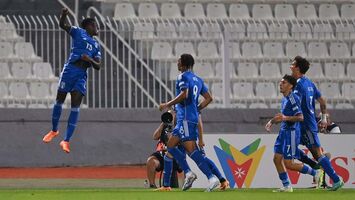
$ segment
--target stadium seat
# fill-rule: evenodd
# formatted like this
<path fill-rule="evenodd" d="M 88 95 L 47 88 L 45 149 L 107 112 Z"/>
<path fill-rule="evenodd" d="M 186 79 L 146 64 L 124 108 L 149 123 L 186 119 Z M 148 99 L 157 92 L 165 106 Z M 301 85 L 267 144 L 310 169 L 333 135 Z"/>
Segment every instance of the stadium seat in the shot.
<path fill-rule="evenodd" d="M 38 78 L 39 79 L 47 79 L 54 78 L 54 74 L 53 73 L 51 64 L 47 62 L 46 63 L 42 62 L 38 63 L 34 63 L 33 67 L 33 71 L 34 77 Z"/>
<path fill-rule="evenodd" d="M 200 38 L 199 30 L 196 24 L 194 23 L 181 23 L 179 27 L 179 36 L 184 39 L 189 39 Z"/>
<path fill-rule="evenodd" d="M 47 83 L 43 82 L 31 82 L 30 85 L 29 90 L 30 88 L 30 94 L 32 98 L 39 99 L 45 99 L 50 97 L 49 89 L 49 85 Z"/>
<path fill-rule="evenodd" d="M 57 94 L 58 87 L 58 83 L 51 83 L 50 88 L 50 93 L 52 98 L 56 98 L 55 97 Z"/>
<path fill-rule="evenodd" d="M 270 82 L 258 82 L 255 89 L 256 91 L 256 96 L 262 98 L 273 98 L 277 97 L 276 90 L 274 83 Z"/>
<path fill-rule="evenodd" d="M 140 3 L 138 7 L 138 16 L 141 18 L 156 18 L 160 17 L 158 11 L 157 5 L 154 3 Z"/>
<path fill-rule="evenodd" d="M 254 78 L 258 77 L 258 69 L 256 65 L 256 63 L 242 62 L 240 64 L 239 62 L 237 69 L 239 79 L 240 78 Z"/>
<path fill-rule="evenodd" d="M 311 39 L 312 37 L 312 31 L 309 25 L 307 24 L 292 24 L 291 32 L 291 36 L 296 39 Z"/>
<path fill-rule="evenodd" d="M 133 39 L 135 40 L 150 39 L 154 38 L 154 27 L 153 23 L 149 22 L 145 22 L 143 23 L 138 23 L 134 24 L 134 26 Z"/>
<path fill-rule="evenodd" d="M 23 103 L 14 103 L 12 102 L 7 104 L 7 108 L 26 108 L 26 105 Z"/>
<path fill-rule="evenodd" d="M 242 45 L 242 51 L 243 57 L 248 58 L 261 58 L 262 56 L 261 48 L 259 43 L 257 42 L 244 42 Z"/>
<path fill-rule="evenodd" d="M 316 62 L 312 62 L 308 71 L 306 72 L 306 76 L 310 77 L 311 78 L 324 78 L 323 70 L 322 67 L 321 63 Z"/>
<path fill-rule="evenodd" d="M 241 54 L 240 47 L 239 43 L 235 42 L 230 42 L 228 48 L 229 48 L 230 58 L 234 58 L 233 59 L 237 58 L 241 58 Z"/>
<path fill-rule="evenodd" d="M 152 46 L 151 57 L 154 60 L 161 60 L 174 58 L 173 57 L 171 44 L 167 42 L 154 42 Z"/>
<path fill-rule="evenodd" d="M 130 3 L 118 3 L 115 5 L 114 18 L 114 19 L 129 18 L 133 18 L 137 17 L 135 13 L 133 5 Z"/>
<path fill-rule="evenodd" d="M 248 108 L 247 107 L 247 104 L 245 103 L 232 103 L 231 106 L 231 108 L 244 109 Z"/>
<path fill-rule="evenodd" d="M 283 48 L 282 43 L 278 42 L 265 42 L 263 48 L 264 59 L 265 57 L 266 59 L 273 58 L 283 58 L 285 55 L 283 51 Z"/>
<path fill-rule="evenodd" d="M 9 63 L 3 62 L 1 63 L 0 64 L 0 79 L 6 79 L 11 78 L 11 76 L 8 64 Z"/>
<path fill-rule="evenodd" d="M 212 96 L 217 102 L 221 102 L 223 98 L 223 84 L 219 82 L 217 83 L 213 83 L 211 87 L 211 92 Z"/>
<path fill-rule="evenodd" d="M 249 105 L 249 109 L 268 109 L 268 106 L 264 103 L 252 103 Z"/>
<path fill-rule="evenodd" d="M 286 23 L 271 23 L 267 25 L 269 26 L 268 27 L 269 35 L 270 39 L 285 39 L 289 38 L 289 32 L 288 27 Z"/>
<path fill-rule="evenodd" d="M 352 57 L 355 57 L 355 43 L 353 43 L 352 50 Z"/>
<path fill-rule="evenodd" d="M 302 20 L 315 19 L 317 18 L 316 10 L 314 4 L 298 4 L 297 7 L 297 12 L 296 14 L 297 18 Z"/>
<path fill-rule="evenodd" d="M 181 16 L 180 8 L 178 4 L 176 3 L 162 3 L 161 6 L 161 16 L 164 18 L 180 18 Z"/>
<path fill-rule="evenodd" d="M 207 17 L 210 18 L 227 18 L 227 15 L 225 5 L 221 3 L 208 3 L 207 6 Z"/>
<path fill-rule="evenodd" d="M 13 56 L 13 45 L 9 42 L 0 42 L 0 59 L 9 58 Z"/>
<path fill-rule="evenodd" d="M 291 63 L 289 62 L 285 62 L 281 63 L 281 73 L 282 75 L 289 74 L 291 73 L 290 66 L 291 68 Z"/>
<path fill-rule="evenodd" d="M 320 42 L 310 42 L 308 46 L 308 56 L 311 58 L 327 58 L 329 56 L 328 51 L 328 49 L 326 43 Z"/>
<path fill-rule="evenodd" d="M 197 47 L 198 55 L 199 58 L 204 59 L 215 59 L 219 58 L 219 55 L 217 51 L 217 47 L 215 43 L 213 42 L 200 42 Z"/>
<path fill-rule="evenodd" d="M 176 63 L 172 63 L 170 69 L 169 78 L 172 82 L 173 81 L 177 80 L 177 76 L 181 73 L 178 71 L 177 65 Z"/>
<path fill-rule="evenodd" d="M 22 38 L 17 34 L 15 26 L 13 23 L 0 23 L 0 38 L 2 38 L 7 41 L 22 41 Z"/>
<path fill-rule="evenodd" d="M 292 5 L 293 4 L 276 4 L 275 7 L 275 18 L 279 20 L 289 20 L 297 18 L 295 16 L 295 14 L 294 9 Z"/>
<path fill-rule="evenodd" d="M 341 63 L 325 63 L 324 67 L 325 75 L 326 78 L 339 79 L 344 78 L 345 74 L 345 72 L 344 65 Z"/>
<path fill-rule="evenodd" d="M 247 28 L 247 36 L 251 39 L 264 39 L 268 38 L 268 36 L 266 28 L 264 24 L 263 23 L 255 22 L 250 24 L 249 24 Z"/>
<path fill-rule="evenodd" d="M 340 18 L 337 6 L 334 4 L 320 4 L 319 9 L 319 18 L 322 19 L 340 19 Z"/>
<path fill-rule="evenodd" d="M 205 22 L 201 27 L 201 29 L 202 37 L 206 39 L 221 39 L 223 37 L 222 34 L 221 29 L 218 23 L 209 23 Z"/>
<path fill-rule="evenodd" d="M 49 107 L 44 103 L 32 103 L 28 105 L 28 108 L 35 109 L 45 109 Z"/>
<path fill-rule="evenodd" d="M 333 30 L 331 24 L 315 24 L 317 25 L 313 26 L 313 38 L 316 39 L 321 39 L 319 40 L 327 39 L 325 40 L 333 39 L 334 37 Z"/>
<path fill-rule="evenodd" d="M 217 62 L 216 65 L 215 70 L 216 68 L 216 77 L 220 79 L 222 79 L 223 75 L 223 63 L 219 62 Z M 236 76 L 236 71 L 234 66 L 233 63 L 229 63 L 229 73 L 231 78 L 237 77 Z"/>
<path fill-rule="evenodd" d="M 16 99 L 26 99 L 30 97 L 29 94 L 28 89 L 26 83 L 22 82 L 11 82 L 9 86 L 10 97 Z"/>
<path fill-rule="evenodd" d="M 321 83 L 319 89 L 323 96 L 324 96 L 329 99 L 335 98 L 339 98 L 340 96 L 340 92 L 338 83 L 334 83 L 324 82 L 325 83 Z"/>
<path fill-rule="evenodd" d="M 270 62 L 263 62 L 265 63 L 261 63 L 260 68 L 260 77 L 265 79 L 274 78 L 279 78 L 281 77 L 280 70 L 278 63 Z"/>
<path fill-rule="evenodd" d="M 342 4 L 341 9 L 341 18 L 346 19 L 354 19 L 355 17 L 355 5 L 353 4 Z"/>
<path fill-rule="evenodd" d="M 175 28 L 174 24 L 170 23 L 158 23 L 157 26 L 157 34 L 158 38 L 163 39 L 167 39 L 176 38 L 177 36 L 176 28 Z"/>
<path fill-rule="evenodd" d="M 347 68 L 347 77 L 351 78 L 355 77 L 355 63 L 348 63 Z"/>
<path fill-rule="evenodd" d="M 12 73 L 14 78 L 19 79 L 23 79 L 32 78 L 31 65 L 29 63 L 19 62 L 14 62 L 11 67 Z"/>
<path fill-rule="evenodd" d="M 354 105 L 350 103 L 338 103 L 335 105 L 335 109 L 354 109 Z"/>
<path fill-rule="evenodd" d="M 278 103 L 270 103 L 270 108 L 273 109 L 281 109 L 281 103 L 277 102 Z"/>
<path fill-rule="evenodd" d="M 184 13 L 186 18 L 204 18 L 206 17 L 204 11 L 202 4 L 198 3 L 186 3 L 185 6 Z"/>
<path fill-rule="evenodd" d="M 341 40 L 346 39 L 355 39 L 355 29 L 353 24 L 347 23 L 345 23 L 339 24 L 337 22 L 336 27 L 336 38 Z"/>
<path fill-rule="evenodd" d="M 344 98 L 351 99 L 355 99 L 355 83 L 343 83 L 342 88 L 342 95 Z"/>
<path fill-rule="evenodd" d="M 231 4 L 229 8 L 229 16 L 230 18 L 241 19 L 249 19 L 250 17 L 248 6 L 245 4 Z"/>
<path fill-rule="evenodd" d="M 15 52 L 16 56 L 20 57 L 21 59 L 25 59 L 42 60 L 35 54 L 34 49 L 32 43 L 26 42 L 17 42 L 15 45 Z"/>
<path fill-rule="evenodd" d="M 198 62 L 194 64 L 193 69 L 194 73 L 195 73 L 200 77 L 203 79 L 213 78 L 214 76 L 214 72 L 212 66 L 210 62 Z"/>
<path fill-rule="evenodd" d="M 253 83 L 249 82 L 238 82 L 233 84 L 233 93 L 234 98 L 239 99 L 252 99 L 254 96 L 253 87 Z"/>
<path fill-rule="evenodd" d="M 238 23 L 234 23 L 232 24 L 225 24 L 225 30 L 230 32 L 230 38 L 233 39 L 244 39 L 246 37 L 245 34 L 246 29 L 245 28 L 244 24 Z"/>
<path fill-rule="evenodd" d="M 307 55 L 304 43 L 302 42 L 287 42 L 286 45 L 286 53 L 287 57 L 292 58 L 293 58 L 298 55 L 304 57 L 308 56 Z"/>
<path fill-rule="evenodd" d="M 349 58 L 350 56 L 350 52 L 347 44 L 343 42 L 331 42 L 329 50 L 330 50 L 330 54 L 331 58 L 338 59 L 345 58 Z"/>
<path fill-rule="evenodd" d="M 194 58 L 196 55 L 196 54 L 192 43 L 190 42 L 180 42 L 175 44 L 175 55 L 178 57 L 183 54 L 186 53 L 191 54 Z"/>
<path fill-rule="evenodd" d="M 252 8 L 252 17 L 255 19 L 273 19 L 272 11 L 270 5 L 268 4 L 254 4 Z"/>
<path fill-rule="evenodd" d="M 0 82 L 0 99 L 6 98 L 8 95 L 8 90 L 7 86 L 4 82 Z"/>

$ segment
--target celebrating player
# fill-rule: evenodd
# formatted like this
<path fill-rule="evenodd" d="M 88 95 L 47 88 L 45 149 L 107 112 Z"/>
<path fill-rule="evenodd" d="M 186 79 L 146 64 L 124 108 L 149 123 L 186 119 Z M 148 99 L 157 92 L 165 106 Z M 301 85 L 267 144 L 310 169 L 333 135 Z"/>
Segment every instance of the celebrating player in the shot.
<path fill-rule="evenodd" d="M 68 8 L 63 8 L 61 13 L 59 25 L 63 29 L 72 37 L 72 46 L 70 56 L 68 60 L 65 64 L 61 74 L 57 92 L 56 101 L 53 108 L 52 117 L 52 130 L 42 138 L 44 142 L 48 143 L 59 134 L 58 125 L 62 109 L 62 104 L 64 103 L 67 93 L 71 93 L 71 110 L 68 121 L 67 128 L 64 140 L 59 143 L 65 153 L 70 153 L 69 141 L 75 129 L 79 115 L 79 110 L 82 99 L 86 92 L 87 68 L 93 67 L 94 69 L 99 70 L 101 57 L 100 48 L 98 42 L 92 37 L 98 35 L 98 29 L 95 20 L 91 18 L 84 19 L 81 23 L 81 28 L 75 26 L 71 26 L 66 23 L 66 18 L 68 14 Z"/>

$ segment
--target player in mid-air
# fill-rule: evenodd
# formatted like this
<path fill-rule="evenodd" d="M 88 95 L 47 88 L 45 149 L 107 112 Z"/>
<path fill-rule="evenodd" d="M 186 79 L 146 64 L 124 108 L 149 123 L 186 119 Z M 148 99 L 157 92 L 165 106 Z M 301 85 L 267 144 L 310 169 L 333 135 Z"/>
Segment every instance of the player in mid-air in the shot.
<path fill-rule="evenodd" d="M 84 19 L 81 23 L 81 27 L 71 26 L 65 21 L 68 14 L 68 8 L 63 8 L 61 13 L 59 25 L 64 30 L 72 37 L 72 44 L 70 56 L 68 60 L 64 65 L 63 71 L 61 73 L 57 92 L 56 101 L 53 108 L 52 117 L 52 128 L 50 132 L 43 137 L 43 142 L 48 143 L 59 134 L 58 125 L 61 114 L 63 104 L 65 100 L 67 93 L 71 93 L 71 108 L 64 140 L 59 143 L 65 153 L 69 153 L 70 151 L 69 141 L 75 129 L 79 115 L 79 110 L 83 97 L 86 93 L 87 69 L 91 67 L 99 71 L 100 67 L 101 59 L 100 47 L 98 42 L 94 38 L 98 33 L 97 25 L 94 19 L 90 18 Z"/>
<path fill-rule="evenodd" d="M 184 171 L 186 177 L 183 186 L 184 191 L 190 188 L 197 177 L 190 169 L 187 163 L 184 155 L 176 146 L 181 141 L 190 158 L 195 162 L 200 169 L 207 177 L 209 181 L 209 184 L 206 191 L 211 191 L 217 187 L 220 183 L 217 177 L 214 175 L 203 154 L 198 148 L 196 143 L 198 136 L 197 123 L 198 125 L 199 116 L 198 111 L 206 107 L 212 100 L 212 98 L 204 84 L 203 80 L 194 74 L 191 70 L 194 64 L 194 58 L 189 54 L 182 54 L 178 60 L 178 69 L 181 73 L 178 77 L 176 84 L 176 97 L 172 100 L 168 102 L 160 104 L 159 109 L 164 110 L 174 105 L 175 105 L 177 122 L 172 134 L 167 143 L 168 151 L 177 161 L 180 166 Z M 204 98 L 203 100 L 199 105 L 197 100 L 201 94 Z"/>
<path fill-rule="evenodd" d="M 323 154 L 321 147 L 320 141 L 318 135 L 318 125 L 316 120 L 315 105 L 316 100 L 320 103 L 321 113 L 321 127 L 324 129 L 327 125 L 327 115 L 326 102 L 317 88 L 313 82 L 305 76 L 306 73 L 310 67 L 310 63 L 304 58 L 300 56 L 296 56 L 293 61 L 290 68 L 292 72 L 292 76 L 297 79 L 297 84 L 293 92 L 300 97 L 301 103 L 301 108 L 304 118 L 303 122 L 300 122 L 301 128 L 301 144 L 305 145 L 309 149 L 313 156 L 318 162 L 325 172 L 333 181 L 333 185 L 330 190 L 336 191 L 344 185 L 343 180 L 338 176 L 331 165 L 329 158 Z M 307 159 L 307 157 L 303 155 L 303 159 Z"/>
<path fill-rule="evenodd" d="M 288 177 L 286 170 L 286 168 L 295 171 L 297 171 L 304 174 L 308 174 L 314 176 L 318 183 L 320 176 L 320 170 L 315 170 L 308 166 L 302 163 L 297 163 L 293 160 L 299 158 L 299 151 L 298 146 L 300 142 L 300 126 L 299 122 L 303 121 L 303 115 L 301 109 L 301 105 L 298 96 L 293 94 L 292 89 L 296 86 L 297 82 L 296 79 L 289 75 L 285 75 L 280 82 L 280 91 L 283 95 L 281 103 L 281 113 L 276 114 L 274 118 L 273 118 L 266 124 L 265 129 L 270 133 L 271 126 L 276 123 L 281 123 L 279 134 L 276 140 L 274 147 L 274 163 L 278 173 L 280 179 L 283 185 L 280 189 L 274 190 L 274 192 L 292 192 L 293 190 Z"/>

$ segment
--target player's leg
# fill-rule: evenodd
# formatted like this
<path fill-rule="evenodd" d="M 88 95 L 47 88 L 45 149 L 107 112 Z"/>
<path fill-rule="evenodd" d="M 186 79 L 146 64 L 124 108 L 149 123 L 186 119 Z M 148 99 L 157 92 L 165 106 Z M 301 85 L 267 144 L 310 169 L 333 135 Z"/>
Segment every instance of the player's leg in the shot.
<path fill-rule="evenodd" d="M 146 163 L 147 175 L 147 176 L 150 188 L 156 188 L 155 180 L 156 172 L 159 171 L 163 170 L 163 158 L 160 152 L 155 152 L 149 157 L 148 158 Z"/>
<path fill-rule="evenodd" d="M 299 153 L 300 155 L 298 160 L 299 160 L 303 163 L 307 164 L 308 165 L 314 169 L 320 169 L 320 167 L 317 162 L 312 159 L 305 154 L 305 152 L 299 149 Z"/>
<path fill-rule="evenodd" d="M 284 140 L 284 135 L 282 131 L 280 131 L 278 136 L 275 142 L 274 147 L 274 154 L 273 161 L 278 174 L 280 180 L 281 180 L 283 187 L 280 188 L 276 190 L 273 190 L 273 192 L 292 192 L 293 190 L 290 184 L 290 181 L 284 165 L 283 158 L 285 141 Z"/>
<path fill-rule="evenodd" d="M 164 160 L 163 177 L 163 187 L 162 187 L 157 190 L 162 191 L 170 191 L 171 189 L 171 176 L 173 169 L 173 158 L 171 154 L 167 153 L 164 156 Z"/>

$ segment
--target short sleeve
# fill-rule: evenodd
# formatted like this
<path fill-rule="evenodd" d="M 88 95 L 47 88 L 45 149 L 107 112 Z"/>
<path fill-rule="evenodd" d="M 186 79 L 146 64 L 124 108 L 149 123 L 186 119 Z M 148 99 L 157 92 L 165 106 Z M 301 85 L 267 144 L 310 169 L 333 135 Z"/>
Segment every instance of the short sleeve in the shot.
<path fill-rule="evenodd" d="M 202 82 L 202 86 L 200 94 L 202 95 L 208 92 L 208 87 L 203 83 L 205 82 Z"/>
<path fill-rule="evenodd" d="M 294 116 L 300 114 L 302 114 L 301 105 L 299 97 L 293 93 L 293 95 L 292 93 L 289 97 L 290 106 L 291 104 L 292 114 Z"/>
<path fill-rule="evenodd" d="M 313 84 L 314 98 L 315 99 L 317 100 L 318 99 L 321 97 L 321 94 L 317 87 Z"/>
<path fill-rule="evenodd" d="M 189 84 L 188 86 L 188 81 L 186 76 L 183 75 L 185 74 L 180 74 L 178 77 L 178 83 L 179 81 L 178 86 L 181 91 L 182 91 L 188 88 Z"/>
<path fill-rule="evenodd" d="M 69 29 L 69 34 L 74 38 L 75 38 L 79 35 L 80 31 L 80 28 L 75 26 L 71 26 L 70 31 Z"/>

